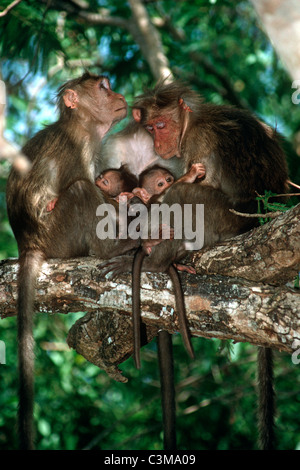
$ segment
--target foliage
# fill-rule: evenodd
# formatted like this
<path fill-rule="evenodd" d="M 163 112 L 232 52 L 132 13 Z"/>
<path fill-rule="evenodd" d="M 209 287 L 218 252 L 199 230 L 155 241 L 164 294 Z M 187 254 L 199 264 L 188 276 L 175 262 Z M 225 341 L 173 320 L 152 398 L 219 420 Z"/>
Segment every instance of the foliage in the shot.
<path fill-rule="evenodd" d="M 54 119 L 55 107 L 54 103 L 55 91 L 61 82 L 78 75 L 87 67 L 91 72 L 108 74 L 115 89 L 125 94 L 128 101 L 154 82 L 148 65 L 130 31 L 131 13 L 129 3 L 123 0 L 49 1 L 23 0 L 5 16 L 0 18 L 0 40 L 1 74 L 7 86 L 8 102 L 6 137 L 20 146 L 40 128 Z M 245 0 L 234 2 L 230 0 L 158 1 L 144 1 L 150 17 L 159 30 L 164 52 L 175 76 L 188 82 L 208 100 L 217 103 L 229 103 L 250 109 L 284 135 L 291 180 L 300 184 L 300 107 L 291 103 L 291 82 L 259 25 L 250 3 Z M 36 316 L 36 395 L 37 449 L 162 449 L 162 440 L 158 374 L 155 341 L 142 350 L 142 371 L 136 371 L 130 358 L 123 365 L 124 374 L 131 380 L 126 384 L 115 383 L 102 372 L 65 346 L 67 332 L 77 315 L 53 316 L 40 314 Z M 191 363 L 184 350 L 180 336 L 175 336 L 174 346 L 178 417 L 178 441 L 180 449 L 256 449 L 255 348 L 246 344 L 231 345 L 230 354 L 219 341 L 193 338 L 197 359 Z M 277 431 L 280 449 L 300 448 L 298 402 L 299 374 L 288 355 L 276 353 L 276 376 L 278 395 Z M 5 341 L 7 363 L 1 366 L 0 397 L 1 410 L 0 425 L 0 449 L 16 449 L 15 420 L 17 405 L 15 317 L 0 321 L 0 340 Z M 0 161 L 0 257 L 17 256 L 17 248 L 5 213 L 5 184 L 9 164 Z M 122 21 L 94 23 L 86 18 L 89 12 L 98 13 L 107 18 Z M 10 4 L 11 0 L 2 0 L 1 10 Z"/>
<path fill-rule="evenodd" d="M 65 339 L 68 330 L 77 315 L 69 315 L 65 318 L 58 315 L 39 314 L 36 318 L 35 332 L 36 346 L 36 394 L 35 417 L 37 424 L 37 449 L 73 449 L 132 450 L 145 449 L 162 450 L 161 414 L 156 349 L 156 342 L 152 343 L 142 350 L 142 371 L 135 370 L 132 359 L 125 362 L 121 368 L 130 381 L 126 384 L 115 383 L 96 367 L 65 347 Z M 182 341 L 179 335 L 174 338 L 175 373 L 177 392 L 177 418 L 179 447 L 183 450 L 212 449 L 256 449 L 255 348 L 241 343 L 232 345 L 230 358 L 218 340 L 193 339 L 197 360 L 191 361 L 182 347 Z M 300 423 L 297 400 L 298 388 L 295 383 L 297 372 L 288 355 L 276 353 L 276 384 L 278 391 L 278 411 L 277 429 L 280 449 L 294 449 L 300 444 L 298 431 Z M 0 400 L 1 404 L 0 431 L 0 449 L 12 449 L 17 447 L 15 432 L 15 418 L 17 406 L 16 381 L 15 318 L 2 320 L 1 337 L 6 343 L 6 365 L 1 366 Z"/>

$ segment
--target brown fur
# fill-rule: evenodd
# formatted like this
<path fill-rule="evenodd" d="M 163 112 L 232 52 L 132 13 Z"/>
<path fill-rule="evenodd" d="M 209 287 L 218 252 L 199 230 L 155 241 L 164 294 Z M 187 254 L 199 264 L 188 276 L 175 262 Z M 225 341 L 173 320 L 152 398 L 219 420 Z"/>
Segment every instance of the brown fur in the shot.
<path fill-rule="evenodd" d="M 46 258 L 57 257 L 67 258 L 94 254 L 102 258 L 108 258 L 123 253 L 135 245 L 134 241 L 120 240 L 98 240 L 96 233 L 96 226 L 100 219 L 96 217 L 96 207 L 107 200 L 95 185 L 94 163 L 100 148 L 101 139 L 114 123 L 125 117 L 127 105 L 123 96 L 113 92 L 110 88 L 108 80 L 104 77 L 85 74 L 78 79 L 72 80 L 61 87 L 58 94 L 59 120 L 38 133 L 23 148 L 24 153 L 32 163 L 32 169 L 24 177 L 13 169 L 9 177 L 7 187 L 7 204 L 9 219 L 18 244 L 20 267 L 18 285 L 18 301 L 20 392 L 19 423 L 20 447 L 26 449 L 33 448 L 32 414 L 33 404 L 33 352 L 32 319 L 35 283 L 41 264 Z M 57 200 L 54 209 L 47 213 L 47 206 L 52 199 Z"/>

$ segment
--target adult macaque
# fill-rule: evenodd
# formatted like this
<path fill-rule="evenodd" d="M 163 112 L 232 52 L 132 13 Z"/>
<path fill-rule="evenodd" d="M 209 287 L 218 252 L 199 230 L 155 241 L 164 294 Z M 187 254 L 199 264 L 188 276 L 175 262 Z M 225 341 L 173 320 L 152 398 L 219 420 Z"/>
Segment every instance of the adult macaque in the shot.
<path fill-rule="evenodd" d="M 155 150 L 160 157 L 167 161 L 175 156 L 184 162 L 185 172 L 194 163 L 203 163 L 206 172 L 204 180 L 199 184 L 192 185 L 181 183 L 171 186 L 164 195 L 163 203 L 170 205 L 178 202 L 183 208 L 185 204 L 204 204 L 204 246 L 208 246 L 250 230 L 255 224 L 254 219 L 237 216 L 228 211 L 233 208 L 241 212 L 256 212 L 257 206 L 255 199 L 257 193 L 262 194 L 267 190 L 281 194 L 287 192 L 288 171 L 285 156 L 279 144 L 275 133 L 248 112 L 228 106 L 220 106 L 204 103 L 200 97 L 188 87 L 177 82 L 166 84 L 162 82 L 135 100 L 133 112 L 134 119 L 152 136 Z M 166 240 L 151 249 L 151 254 L 144 260 L 143 269 L 147 271 L 165 271 L 172 263 L 176 262 L 186 254 L 183 241 L 174 239 L 170 241 Z M 266 410 L 260 415 L 270 416 L 268 408 L 273 409 L 272 384 L 267 383 L 271 374 L 263 374 L 266 378 L 264 386 Z M 265 450 L 273 447 L 273 436 L 271 431 L 261 437 Z M 265 354 L 266 358 L 270 352 L 264 349 L 259 358 Z M 126 262 L 123 256 L 122 269 L 126 270 Z M 132 266 L 129 258 L 127 270 Z M 265 423 L 261 423 L 260 428 L 265 428 Z M 273 417 L 268 422 L 272 425 Z"/>
<path fill-rule="evenodd" d="M 197 185 L 178 184 L 169 188 L 163 200 L 164 203 L 205 204 L 205 245 L 210 245 L 249 230 L 255 222 L 229 213 L 230 208 L 252 212 L 256 210 L 255 196 L 267 190 L 277 193 L 284 193 L 287 189 L 287 168 L 285 156 L 276 138 L 275 132 L 271 134 L 259 121 L 248 112 L 228 106 L 220 106 L 204 103 L 196 93 L 182 84 L 176 82 L 169 84 L 159 83 L 154 89 L 137 98 L 134 104 L 133 116 L 152 136 L 156 152 L 165 160 L 176 156 L 184 161 L 186 172 L 193 163 L 202 163 L 205 168 L 205 178 Z M 161 271 L 177 257 L 175 239 L 171 243 L 167 241 L 159 245 L 147 260 L 147 268 Z"/>
<path fill-rule="evenodd" d="M 96 208 L 106 200 L 95 184 L 94 164 L 96 156 L 99 152 L 101 139 L 112 126 L 126 116 L 128 106 L 123 96 L 112 91 L 108 79 L 103 76 L 96 76 L 86 73 L 79 78 L 69 81 L 58 90 L 58 104 L 60 115 L 58 121 L 39 132 L 24 146 L 23 153 L 33 162 L 30 171 L 23 177 L 13 169 L 7 182 L 7 204 L 9 219 L 18 244 L 19 254 L 18 299 L 18 323 L 20 388 L 19 425 L 20 447 L 26 449 L 33 448 L 32 416 L 33 408 L 33 364 L 34 360 L 32 327 L 35 284 L 41 265 L 45 259 L 54 257 L 67 258 L 94 254 L 102 258 L 109 258 L 123 253 L 135 245 L 135 241 L 112 239 L 100 240 L 96 234 L 96 225 L 99 220 L 96 216 Z"/>

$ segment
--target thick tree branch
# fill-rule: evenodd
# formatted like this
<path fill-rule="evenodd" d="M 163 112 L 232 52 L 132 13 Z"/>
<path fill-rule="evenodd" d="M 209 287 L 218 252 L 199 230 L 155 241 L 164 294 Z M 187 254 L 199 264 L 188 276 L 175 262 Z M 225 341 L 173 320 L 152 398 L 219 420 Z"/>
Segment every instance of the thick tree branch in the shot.
<path fill-rule="evenodd" d="M 140 0 L 129 0 L 129 2 L 131 9 L 137 34 L 132 31 L 134 38 L 139 45 L 143 54 L 149 65 L 153 75 L 156 80 L 160 79 L 162 77 L 172 77 L 172 73 L 169 64 L 168 60 L 163 51 L 163 48 L 159 33 L 151 21 L 146 8 Z"/>
<path fill-rule="evenodd" d="M 172 77 L 172 74 L 167 57 L 164 53 L 162 44 L 159 33 L 151 21 L 146 8 L 140 0 L 129 0 L 129 4 L 132 12 L 132 18 L 128 19 L 115 16 L 111 16 L 109 10 L 104 8 L 100 9 L 96 12 L 87 11 L 87 6 L 83 6 L 73 1 L 62 1 L 52 0 L 50 6 L 51 7 L 59 10 L 63 10 L 72 15 L 80 22 L 90 25 L 108 25 L 121 28 L 128 31 L 132 36 L 134 40 L 139 46 L 143 55 L 148 63 L 152 73 L 153 77 L 157 80 L 162 77 Z M 45 3 L 47 0 L 41 0 Z"/>
<path fill-rule="evenodd" d="M 300 38 L 300 30 L 299 26 L 300 18 L 300 2 L 297 0 L 250 0 L 254 6 L 266 32 L 272 42 L 274 47 L 289 73 L 294 80 L 300 80 L 300 50 L 299 46 Z"/>
<path fill-rule="evenodd" d="M 300 267 L 300 203 L 298 205 L 261 227 L 255 229 L 250 233 L 243 234 L 231 240 L 226 241 L 212 249 L 206 249 L 194 253 L 188 258 L 198 272 L 207 274 L 216 273 L 228 276 L 235 276 L 252 281 L 258 281 L 268 283 L 274 285 L 283 285 L 298 274 Z"/>
<path fill-rule="evenodd" d="M 192 275 L 185 273 L 181 275 L 189 323 L 192 335 L 210 338 L 231 339 L 237 342 L 245 342 L 291 352 L 300 345 L 300 292 L 291 285 L 264 285 L 266 277 L 276 284 L 282 284 L 279 280 L 292 280 L 299 264 L 299 205 L 266 225 L 212 249 L 191 256 L 198 272 L 225 273 L 226 277 L 219 274 Z M 132 354 L 133 346 L 131 315 L 131 275 L 125 274 L 114 280 L 105 277 L 100 268 L 101 260 L 94 258 L 82 258 L 71 260 L 50 260 L 44 263 L 38 281 L 36 310 L 52 313 L 86 312 L 85 316 L 76 322 L 69 333 L 68 344 L 90 361 L 106 371 L 113 379 L 125 381 L 117 366 Z M 141 280 L 141 299 L 142 317 L 145 328 L 144 343 L 148 342 L 157 335 L 158 330 L 163 328 L 174 334 L 179 330 L 171 281 L 166 274 L 143 273 Z M 16 284 L 18 265 L 17 260 L 5 260 L 0 263 L 0 317 L 16 315 Z M 281 245 L 277 235 L 281 230 Z"/>

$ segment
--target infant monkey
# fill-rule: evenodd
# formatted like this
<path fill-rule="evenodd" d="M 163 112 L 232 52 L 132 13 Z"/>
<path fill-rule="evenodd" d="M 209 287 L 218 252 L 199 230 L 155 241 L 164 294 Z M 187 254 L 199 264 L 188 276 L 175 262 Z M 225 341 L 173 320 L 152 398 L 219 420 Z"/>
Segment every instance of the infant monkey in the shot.
<path fill-rule="evenodd" d="M 135 195 L 146 204 L 153 196 L 157 196 L 161 194 L 172 185 L 175 181 L 173 174 L 168 170 L 158 165 L 155 165 L 143 171 L 139 176 L 139 180 L 127 169 L 126 165 L 122 165 L 119 169 L 108 169 L 102 172 L 96 179 L 95 183 L 104 193 L 113 198 L 118 199 L 120 195 L 125 195 L 131 200 Z M 202 178 L 205 174 L 205 169 L 202 164 L 198 163 L 192 165 L 189 171 L 177 180 L 176 183 L 183 182 L 190 183 L 194 183 L 197 178 Z"/>
<path fill-rule="evenodd" d="M 132 190 L 137 186 L 138 182 L 137 178 L 127 169 L 126 165 L 122 165 L 119 169 L 108 169 L 104 171 L 96 178 L 95 183 L 102 191 L 110 197 L 117 199 L 121 193 L 132 193 Z"/>
<path fill-rule="evenodd" d="M 174 177 L 170 171 L 158 165 L 155 165 L 147 169 L 142 172 L 139 177 L 139 187 L 132 190 L 134 195 L 138 197 L 146 204 L 150 201 L 150 203 L 155 201 L 159 202 L 157 197 L 160 195 L 172 185 L 175 181 Z M 176 181 L 176 183 L 194 183 L 199 177 L 199 179 L 205 176 L 205 167 L 200 163 L 196 163 L 191 166 L 190 170 Z"/>

